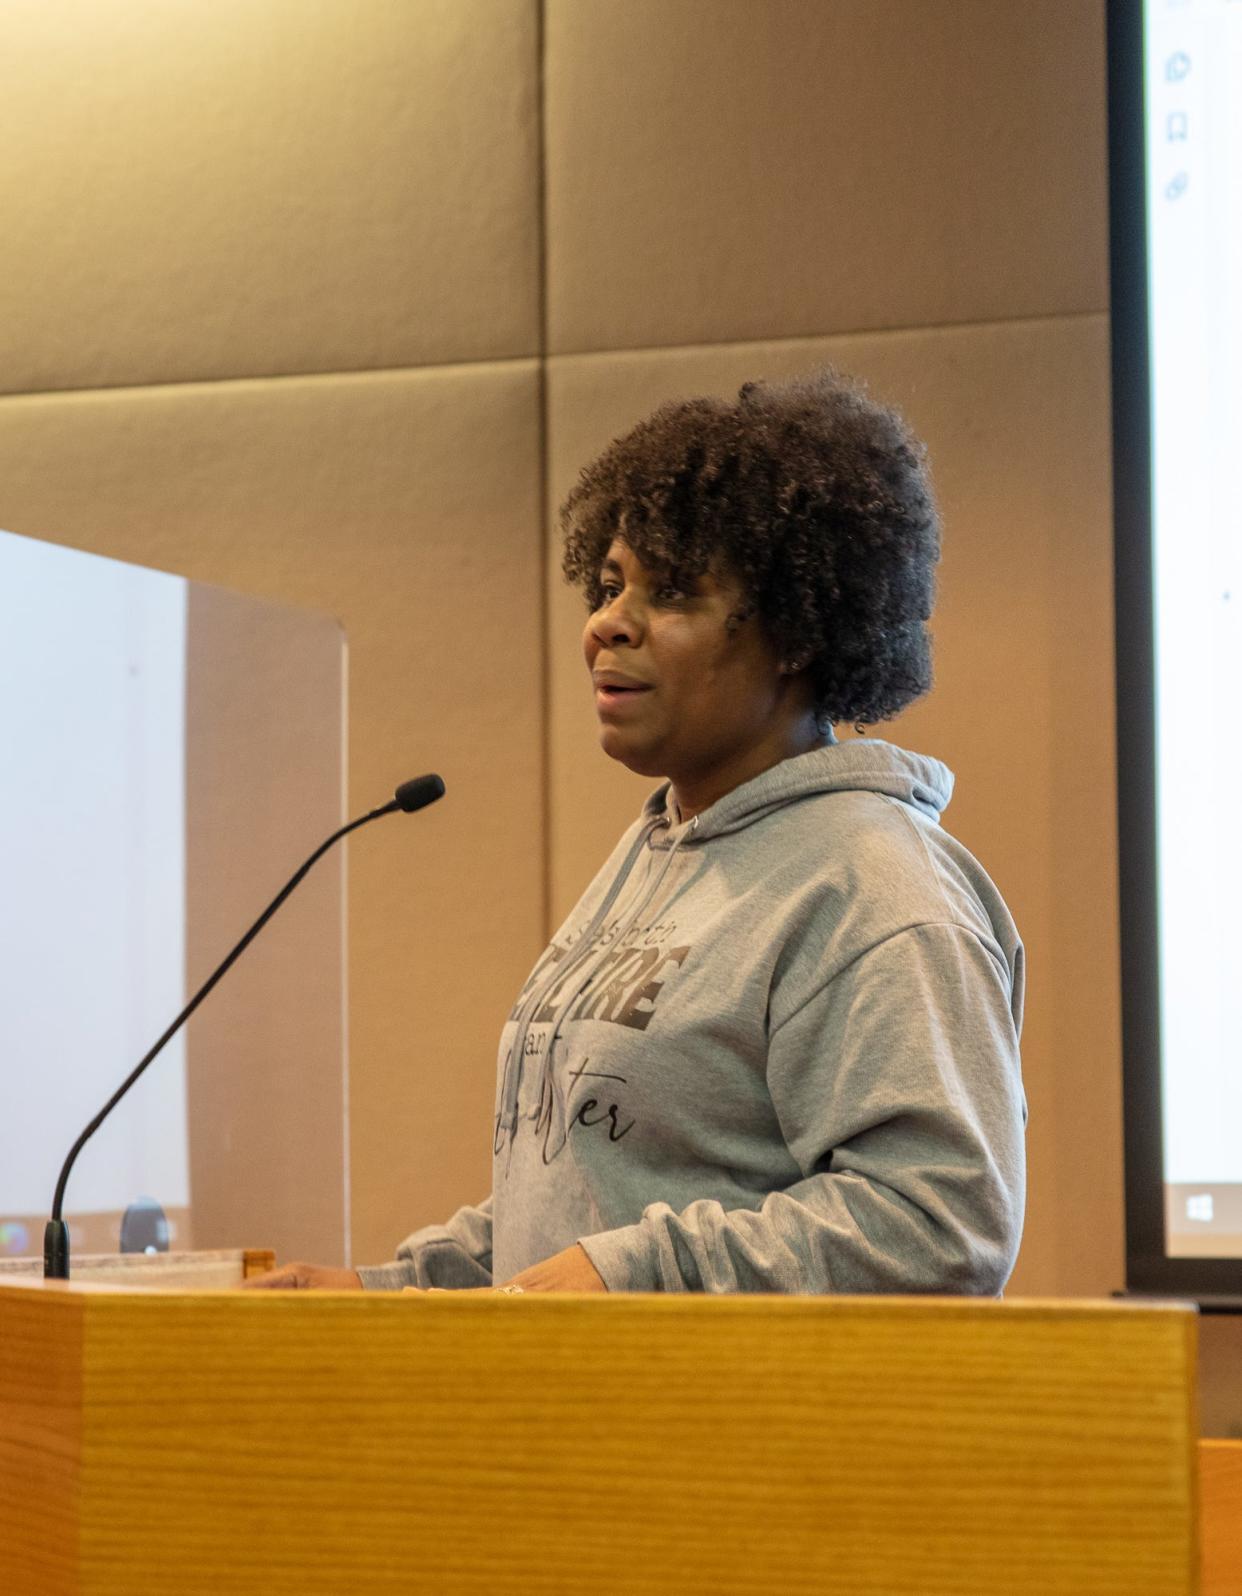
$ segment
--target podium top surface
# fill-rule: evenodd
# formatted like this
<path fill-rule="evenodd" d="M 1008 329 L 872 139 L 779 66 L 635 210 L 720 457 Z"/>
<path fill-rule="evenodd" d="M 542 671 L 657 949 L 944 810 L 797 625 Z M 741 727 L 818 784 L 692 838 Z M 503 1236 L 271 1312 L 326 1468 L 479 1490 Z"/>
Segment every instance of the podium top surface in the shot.
<path fill-rule="evenodd" d="M 589 1303 L 604 1309 L 624 1304 L 664 1305 L 663 1311 L 863 1315 L 935 1315 L 1076 1318 L 1155 1313 L 1197 1316 L 1196 1301 L 1179 1297 L 1053 1298 L 996 1298 L 971 1296 L 748 1293 L 614 1293 L 530 1292 L 508 1295 L 484 1288 L 453 1291 L 289 1291 L 245 1293 L 246 1299 L 308 1302 L 328 1300 L 393 1306 L 436 1303 L 442 1306 L 502 1302 L 527 1307 L 558 1302 Z M 114 1294 L 127 1298 L 136 1290 L 145 1295 L 152 1278 L 159 1277 L 175 1289 L 232 1293 L 244 1278 L 270 1266 L 271 1252 L 232 1250 L 146 1257 L 142 1255 L 100 1255 L 75 1261 L 73 1277 L 67 1281 L 43 1279 L 39 1260 L 0 1261 L 0 1292 L 11 1288 L 96 1297 Z"/>

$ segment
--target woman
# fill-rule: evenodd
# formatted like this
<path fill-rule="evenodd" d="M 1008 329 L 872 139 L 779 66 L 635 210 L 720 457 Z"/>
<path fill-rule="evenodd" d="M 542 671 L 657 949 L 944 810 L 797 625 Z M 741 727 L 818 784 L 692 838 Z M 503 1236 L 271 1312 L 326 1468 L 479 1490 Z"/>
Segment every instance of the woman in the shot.
<path fill-rule="evenodd" d="M 899 418 L 832 371 L 786 385 L 744 385 L 735 404 L 706 398 L 667 406 L 613 444 L 583 475 L 562 510 L 566 574 L 588 598 L 584 646 L 605 752 L 638 773 L 664 779 L 535 967 L 501 1035 L 492 1196 L 403 1242 L 395 1263 L 349 1272 L 290 1266 L 272 1284 L 682 1291 L 999 1293 L 1016 1258 L 1024 1199 L 1023 1106 L 1018 1049 L 1023 987 L 1022 949 L 1006 906 L 978 863 L 938 825 L 953 782 L 944 765 L 873 739 L 836 743 L 832 725 L 873 723 L 896 714 L 930 685 L 927 631 L 939 534 L 922 451 Z"/>

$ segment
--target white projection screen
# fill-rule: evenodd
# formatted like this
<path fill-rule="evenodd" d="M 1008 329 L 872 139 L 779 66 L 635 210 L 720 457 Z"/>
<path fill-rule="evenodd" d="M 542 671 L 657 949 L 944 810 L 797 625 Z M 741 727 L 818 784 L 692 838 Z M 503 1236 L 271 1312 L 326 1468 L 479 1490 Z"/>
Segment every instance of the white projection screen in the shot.
<path fill-rule="evenodd" d="M 1242 0 L 1112 0 L 1109 11 L 1112 292 L 1119 798 L 1126 1118 L 1127 1278 L 1131 1290 L 1175 1292 L 1224 1308 L 1242 1299 L 1242 832 L 1237 813 L 1242 784 L 1242 302 Z"/>
<path fill-rule="evenodd" d="M 330 619 L 14 534 L 0 533 L 0 902 L 0 1258 L 39 1255 L 57 1174 L 75 1138 L 306 855 L 342 822 L 345 652 L 340 627 Z M 127 1212 L 126 1246 L 178 1250 L 250 1246 L 345 1259 L 349 1248 L 343 956 L 343 854 L 326 857 L 83 1150 L 69 1179 L 65 1207 L 74 1254 L 118 1251 Z"/>

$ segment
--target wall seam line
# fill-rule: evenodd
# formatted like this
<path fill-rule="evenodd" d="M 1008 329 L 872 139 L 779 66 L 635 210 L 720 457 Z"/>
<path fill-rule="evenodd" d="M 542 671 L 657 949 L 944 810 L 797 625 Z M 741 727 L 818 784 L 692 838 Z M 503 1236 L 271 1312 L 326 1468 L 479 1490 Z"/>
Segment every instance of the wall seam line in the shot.
<path fill-rule="evenodd" d="M 539 349 L 537 373 L 538 441 L 538 530 L 540 690 L 539 780 L 540 784 L 541 884 L 540 923 L 545 942 L 551 935 L 553 836 L 551 729 L 551 561 L 549 555 L 550 521 L 550 413 L 548 387 L 548 293 L 547 128 L 546 124 L 547 34 L 546 0 L 535 0 L 536 24 L 536 111 L 537 305 Z"/>
<path fill-rule="evenodd" d="M 130 382 L 77 387 L 22 389 L 0 393 L 0 405 L 26 400 L 85 396 L 157 393 L 193 388 L 211 389 L 242 385 L 255 387 L 298 382 L 330 382 L 342 379 L 365 379 L 488 367 L 535 365 L 542 373 L 552 361 L 789 345 L 818 343 L 834 339 L 888 338 L 909 334 L 946 333 L 1004 327 L 1023 328 L 1058 322 L 1088 321 L 1109 318 L 1109 308 L 963 321 L 904 324 L 890 327 L 849 329 L 768 337 L 761 336 L 700 342 L 591 348 L 550 353 L 547 347 L 546 306 L 546 240 L 542 213 L 538 248 L 540 337 L 538 349 L 532 353 L 406 365 L 187 378 L 163 382 Z M 543 180 L 541 172 L 539 182 L 541 211 Z"/>

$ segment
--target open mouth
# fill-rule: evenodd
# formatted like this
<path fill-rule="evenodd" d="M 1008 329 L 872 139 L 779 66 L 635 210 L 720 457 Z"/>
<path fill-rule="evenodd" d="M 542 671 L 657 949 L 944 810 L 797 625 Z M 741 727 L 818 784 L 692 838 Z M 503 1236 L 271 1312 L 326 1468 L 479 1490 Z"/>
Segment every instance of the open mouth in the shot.
<path fill-rule="evenodd" d="M 639 699 L 651 691 L 649 686 L 627 686 L 616 684 L 598 683 L 595 688 L 597 712 L 601 714 L 608 713 L 623 713 Z"/>
<path fill-rule="evenodd" d="M 599 685 L 596 690 L 604 699 L 616 699 L 631 696 L 635 696 L 651 690 L 647 687 L 631 687 L 612 685 Z"/>

